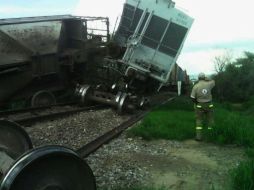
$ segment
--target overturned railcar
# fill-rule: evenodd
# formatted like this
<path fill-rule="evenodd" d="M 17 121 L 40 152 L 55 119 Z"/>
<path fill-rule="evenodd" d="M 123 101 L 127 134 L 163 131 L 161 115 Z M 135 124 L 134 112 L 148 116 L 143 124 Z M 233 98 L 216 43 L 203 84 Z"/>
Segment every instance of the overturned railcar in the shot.
<path fill-rule="evenodd" d="M 108 25 L 108 19 L 91 17 L 88 18 L 67 15 L 55 16 L 35 17 L 11 19 L 0 19 L 0 107 L 10 102 L 17 102 L 18 100 L 27 101 L 33 106 L 51 104 L 58 100 L 64 99 L 70 90 L 74 91 L 76 83 L 83 83 L 85 79 L 86 65 L 88 61 L 92 62 L 93 60 L 90 55 L 98 52 L 104 42 L 109 37 L 108 33 L 104 36 L 92 35 L 87 27 L 88 22 L 96 20 L 104 20 Z"/>
<path fill-rule="evenodd" d="M 178 77 L 173 77 L 176 61 L 194 19 L 177 9 L 171 0 L 126 0 L 119 27 L 110 39 L 108 18 L 98 17 L 83 17 L 67 15 L 10 19 L 0 19 L 0 108 L 19 105 L 40 106 L 75 100 L 85 104 L 92 102 L 98 102 L 116 107 L 121 112 L 124 108 L 131 109 L 143 104 L 146 95 L 154 92 L 162 86 L 170 83 L 172 78 L 178 81 Z M 91 27 L 90 22 L 100 21 L 105 27 L 101 29 Z"/>
<path fill-rule="evenodd" d="M 180 53 L 187 35 L 193 22 L 193 19 L 183 12 L 175 7 L 175 3 L 170 0 L 127 0 L 124 6 L 123 13 L 115 38 L 116 42 L 121 46 L 126 48 L 123 58 L 123 62 L 127 65 L 125 72 L 126 75 L 135 73 L 137 75 L 141 75 L 144 77 L 138 77 L 145 79 L 149 77 L 159 82 L 163 85 L 169 82 L 171 72 L 173 69 L 177 59 Z"/>

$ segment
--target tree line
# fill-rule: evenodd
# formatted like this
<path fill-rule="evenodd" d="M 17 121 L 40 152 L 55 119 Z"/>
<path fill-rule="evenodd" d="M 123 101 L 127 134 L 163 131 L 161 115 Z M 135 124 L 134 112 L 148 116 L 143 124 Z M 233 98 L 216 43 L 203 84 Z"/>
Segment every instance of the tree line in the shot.
<path fill-rule="evenodd" d="M 214 96 L 216 100 L 221 101 L 240 102 L 244 102 L 249 100 L 254 97 L 254 53 L 249 52 L 245 52 L 243 57 L 241 57 L 233 61 L 229 55 L 220 56 L 215 58 L 214 62 L 216 73 L 213 77 L 216 82 L 216 86 L 213 91 Z"/>

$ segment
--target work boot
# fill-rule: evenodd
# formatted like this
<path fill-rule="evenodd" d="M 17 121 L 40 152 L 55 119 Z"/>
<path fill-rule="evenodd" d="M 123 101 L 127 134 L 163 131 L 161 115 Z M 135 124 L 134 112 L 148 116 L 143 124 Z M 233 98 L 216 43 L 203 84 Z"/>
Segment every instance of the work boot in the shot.
<path fill-rule="evenodd" d="M 196 127 L 196 139 L 197 141 L 201 141 L 202 139 L 202 127 Z"/>

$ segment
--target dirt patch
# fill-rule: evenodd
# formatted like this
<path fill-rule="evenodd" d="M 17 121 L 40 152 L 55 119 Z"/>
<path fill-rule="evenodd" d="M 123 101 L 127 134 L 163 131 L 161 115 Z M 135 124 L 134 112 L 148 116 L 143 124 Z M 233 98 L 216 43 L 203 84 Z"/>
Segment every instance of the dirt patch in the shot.
<path fill-rule="evenodd" d="M 237 166 L 241 160 L 245 160 L 244 151 L 240 148 L 230 146 L 224 147 L 219 147 L 211 144 L 201 143 L 194 141 L 190 140 L 182 143 L 180 148 L 168 147 L 164 155 L 153 155 L 139 154 L 135 156 L 138 160 L 149 168 L 149 172 L 151 175 L 151 184 L 159 187 L 164 186 L 170 189 L 180 190 L 183 189 L 191 190 L 202 189 L 225 189 L 225 186 L 227 186 L 229 181 L 229 170 Z M 160 148 L 160 143 L 156 143 Z"/>
<path fill-rule="evenodd" d="M 240 162 L 246 159 L 244 149 L 234 146 L 221 146 L 190 140 L 182 142 L 166 140 L 145 141 L 140 138 L 127 138 L 125 131 L 121 136 L 101 148 L 87 159 L 89 164 L 93 170 L 96 178 L 98 189 L 108 190 L 131 187 L 142 186 L 146 186 L 165 187 L 171 190 L 205 190 L 214 189 L 218 190 L 227 188 L 230 179 L 229 170 L 237 167 Z"/>

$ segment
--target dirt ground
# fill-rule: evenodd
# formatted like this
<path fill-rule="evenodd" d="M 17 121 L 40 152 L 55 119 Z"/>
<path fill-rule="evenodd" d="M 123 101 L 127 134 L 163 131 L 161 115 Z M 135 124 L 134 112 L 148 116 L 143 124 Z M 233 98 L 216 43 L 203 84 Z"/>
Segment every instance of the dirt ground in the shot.
<path fill-rule="evenodd" d="M 155 155 L 144 153 L 131 153 L 129 159 L 140 163 L 148 170 L 151 175 L 151 180 L 146 184 L 158 187 L 163 186 L 173 190 L 194 190 L 225 189 L 229 182 L 229 170 L 236 167 L 240 161 L 245 159 L 244 150 L 238 147 L 232 146 L 218 146 L 211 144 L 204 143 L 193 140 L 189 140 L 184 142 L 179 142 L 177 146 L 167 146 L 168 142 L 163 140 L 159 141 L 147 142 L 149 147 L 151 142 L 156 147 L 163 152 L 163 154 Z"/>

